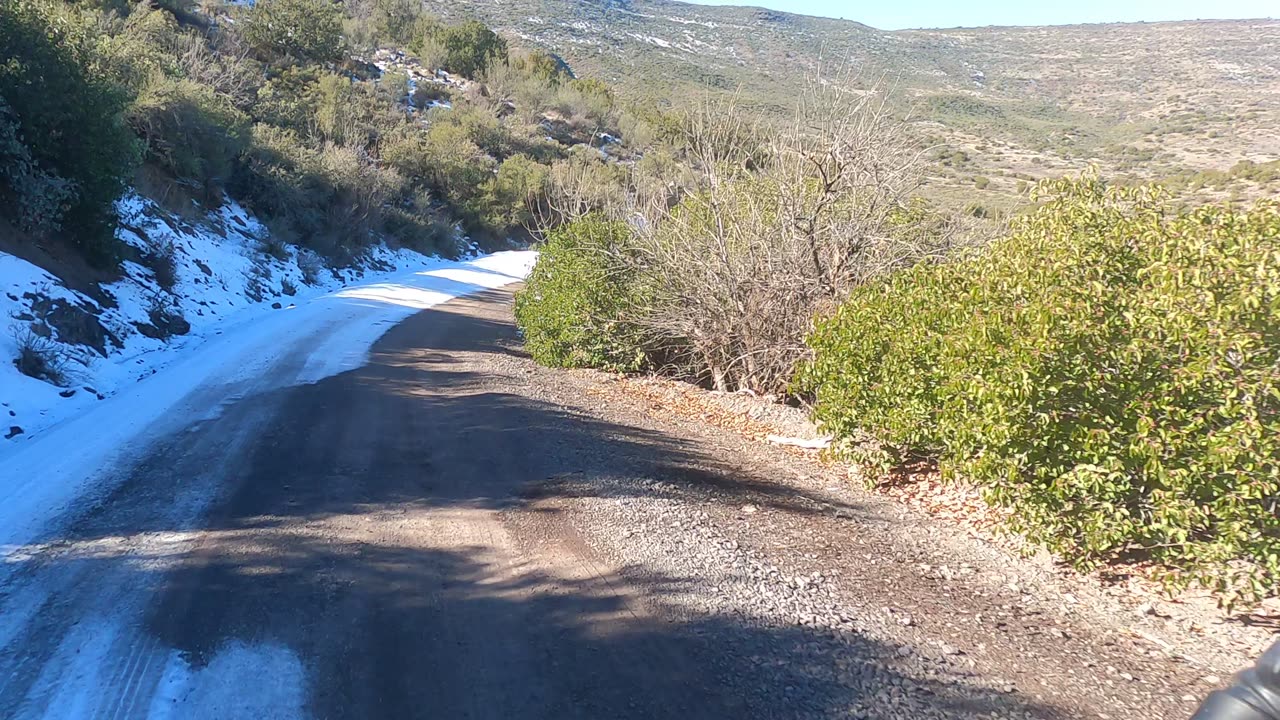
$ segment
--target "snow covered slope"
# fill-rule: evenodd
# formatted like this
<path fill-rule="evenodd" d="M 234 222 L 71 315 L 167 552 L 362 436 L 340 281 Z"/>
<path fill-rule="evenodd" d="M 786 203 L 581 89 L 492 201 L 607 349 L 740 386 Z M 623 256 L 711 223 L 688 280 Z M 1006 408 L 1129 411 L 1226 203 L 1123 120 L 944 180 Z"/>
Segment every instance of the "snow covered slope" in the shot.
<path fill-rule="evenodd" d="M 138 262 L 125 261 L 123 280 L 104 286 L 98 299 L 66 288 L 51 274 L 18 258 L 0 252 L 0 416 L 0 450 L 94 404 L 170 362 L 176 351 L 201 342 L 231 319 L 246 320 L 377 275 L 366 269 L 329 270 L 310 251 L 284 246 L 275 248 L 276 257 L 263 252 L 266 230 L 235 203 L 229 203 L 199 226 L 172 216 L 145 198 L 132 194 L 119 203 L 121 225 L 117 235 L 155 265 L 157 257 L 171 258 L 167 279 Z M 384 273 L 433 265 L 436 261 L 411 251 L 377 247 L 366 264 Z M 23 344 L 36 344 L 61 378 L 56 384 L 22 374 L 13 363 Z"/>
<path fill-rule="evenodd" d="M 107 286 L 99 300 L 63 287 L 53 276 L 17 258 L 0 253 L 0 310 L 13 324 L 0 337 L 0 438 L 0 479 L 0 546 L 28 542 L 75 501 L 111 490 L 114 466 L 146 450 L 151 441 L 216 413 L 227 401 L 297 383 L 311 382 L 360 365 L 373 342 L 398 320 L 457 296 L 522 280 L 534 264 L 535 252 L 508 252 L 456 262 L 383 248 L 372 254 L 375 270 L 333 272 L 323 268 L 308 286 L 303 275 L 317 270 L 290 248 L 286 260 L 261 254 L 258 225 L 239 208 L 230 204 L 209 227 L 186 226 L 139 197 L 126 199 L 122 237 L 151 254 L 156 244 L 172 243 L 176 277 L 171 293 L 161 288 L 152 269 L 126 262 L 127 278 Z M 62 387 L 20 374 L 14 364 L 20 337 L 34 325 L 50 337 L 40 341 L 64 363 Z M 166 339 L 159 325 L 187 331 Z M 182 315 L 185 321 L 157 318 L 157 314 Z"/>

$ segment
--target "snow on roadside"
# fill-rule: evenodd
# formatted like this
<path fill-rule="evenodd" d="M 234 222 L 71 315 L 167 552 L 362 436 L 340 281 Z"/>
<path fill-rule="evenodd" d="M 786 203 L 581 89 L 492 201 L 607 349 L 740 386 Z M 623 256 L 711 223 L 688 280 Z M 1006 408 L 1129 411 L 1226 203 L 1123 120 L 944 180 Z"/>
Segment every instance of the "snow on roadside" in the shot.
<path fill-rule="evenodd" d="M 16 257 L 0 254 L 0 312 L 14 328 L 0 328 L 0 439 L 12 425 L 24 431 L 0 442 L 0 546 L 28 542 L 46 523 L 95 486 L 117 464 L 138 453 L 151 440 L 199 418 L 188 413 L 217 412 L 192 400 L 238 384 L 258 390 L 316 380 L 361 365 L 371 344 L 394 322 L 452 298 L 524 279 L 537 256 L 532 252 L 510 252 L 452 262 L 404 250 L 377 249 L 369 259 L 375 270 L 322 270 L 314 285 L 305 285 L 297 251 L 288 248 L 286 260 L 261 254 L 260 226 L 239 207 L 231 204 L 200 227 L 169 216 L 149 201 L 134 195 L 121 202 L 121 238 L 146 253 L 171 243 L 177 271 L 172 294 L 160 289 L 153 270 L 129 261 L 124 279 L 104 287 L 100 300 L 63 287 L 55 277 Z M 18 351 L 15 330 L 41 324 L 53 347 L 68 359 L 64 387 L 20 374 L 12 361 Z M 155 337 L 157 296 L 165 312 L 178 311 L 191 325 L 187 333 L 166 339 Z M 281 375 L 286 358 L 302 369 Z M 60 305 L 62 316 L 49 317 L 52 301 Z"/>
<path fill-rule="evenodd" d="M 152 202 L 135 194 L 125 197 L 118 205 L 122 223 L 117 236 L 145 257 L 171 248 L 177 278 L 170 291 L 161 288 L 153 270 L 131 260 L 124 263 L 125 278 L 102 287 L 103 297 L 96 299 L 65 287 L 53 275 L 18 258 L 0 252 L 0 416 L 0 457 L 6 446 L 24 440 L 64 418 L 80 412 L 165 365 L 183 349 L 198 344 L 233 318 L 244 319 L 281 308 L 379 274 L 359 269 L 329 270 L 310 251 L 280 247 L 280 259 L 261 252 L 265 229 L 240 206 L 230 202 L 198 226 L 167 214 Z M 19 373 L 12 360 L 19 355 L 19 339 L 33 328 L 49 338 L 45 343 L 67 376 L 60 386 Z M 377 247 L 367 263 L 383 271 L 431 266 L 439 261 L 411 251 Z M 187 332 L 167 337 L 153 313 L 174 317 L 189 325 Z"/>

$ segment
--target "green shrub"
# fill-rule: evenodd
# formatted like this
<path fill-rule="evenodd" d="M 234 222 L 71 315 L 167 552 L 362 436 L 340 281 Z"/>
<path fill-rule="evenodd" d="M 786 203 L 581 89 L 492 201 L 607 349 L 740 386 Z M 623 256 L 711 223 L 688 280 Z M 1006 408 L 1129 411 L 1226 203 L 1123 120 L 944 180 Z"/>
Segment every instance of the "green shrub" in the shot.
<path fill-rule="evenodd" d="M 314 112 L 314 105 L 310 100 L 316 95 L 321 73 L 317 68 L 291 67 L 277 73 L 273 73 L 269 80 L 257 90 L 251 112 L 255 119 L 261 122 L 300 132 L 308 132 Z"/>
<path fill-rule="evenodd" d="M 454 121 L 453 111 L 443 111 L 425 134 L 412 129 L 405 130 L 388 139 L 381 149 L 382 161 L 406 178 L 426 186 L 445 202 L 471 231 L 489 233 L 505 229 L 508 215 L 495 207 L 494 187 L 496 182 L 497 162 L 472 140 L 474 127 Z"/>
<path fill-rule="evenodd" d="M 382 136 L 401 129 L 406 123 L 406 115 L 397 105 L 403 98 L 392 98 L 374 82 L 353 82 L 343 75 L 327 74 L 320 77 L 310 94 L 311 114 L 308 122 L 313 138 L 364 150 L 372 150 Z"/>
<path fill-rule="evenodd" d="M 494 201 L 494 212 L 490 222 L 492 226 L 505 228 L 522 226 L 532 228 L 539 203 L 545 196 L 549 177 L 549 168 L 524 155 L 514 155 L 503 161 L 491 183 L 491 191 Z"/>
<path fill-rule="evenodd" d="M 258 0 L 248 12 L 243 23 L 243 33 L 246 40 L 259 51 L 293 58 L 323 62 L 340 60 L 343 52 L 342 17 L 339 6 L 329 0 Z"/>
<path fill-rule="evenodd" d="M 1016 222 L 1010 234 L 980 255 L 959 262 L 915 267 L 856 291 L 835 314 L 819 321 L 809 341 L 815 357 L 800 373 L 798 388 L 814 396 L 820 425 L 850 443 L 868 436 L 891 454 L 937 457 L 945 475 L 979 483 L 990 500 L 1013 511 L 1013 527 L 1084 567 L 1133 556 L 1153 560 L 1167 569 L 1165 579 L 1173 589 L 1194 581 L 1215 587 L 1228 600 L 1258 598 L 1280 584 L 1280 340 L 1280 207 L 1265 203 L 1246 213 L 1214 206 L 1174 215 L 1152 188 L 1106 188 L 1093 178 L 1050 182 L 1048 202 Z"/>
<path fill-rule="evenodd" d="M 400 45 L 405 45 L 412 41 L 415 23 L 422 14 L 422 4 L 411 0 L 376 0 L 373 4 L 373 18 L 378 38 L 384 41 L 390 41 Z"/>
<path fill-rule="evenodd" d="M 428 191 L 418 191 L 400 207 L 390 208 L 384 211 L 384 233 L 402 246 L 427 254 L 433 254 L 452 259 L 457 258 L 461 253 L 459 234 L 453 224 L 441 216 Z"/>
<path fill-rule="evenodd" d="M 23 140 L 19 122 L 1 96 L 0 98 L 0 205 L 6 208 L 10 216 L 16 218 L 20 227 L 25 230 L 44 234 L 58 231 L 67 206 L 75 197 L 74 183 L 46 171 L 33 161 L 30 150 Z"/>
<path fill-rule="evenodd" d="M 507 62 L 507 45 L 505 41 L 481 22 L 472 20 L 456 25 L 442 25 L 428 20 L 419 24 L 419 36 L 411 46 L 421 54 L 425 46 L 433 45 L 439 57 L 435 58 L 441 68 L 468 78 L 476 78 L 493 65 Z"/>
<path fill-rule="evenodd" d="M 410 79 L 404 72 L 388 72 L 381 77 L 377 86 L 384 102 L 395 107 L 408 103 L 410 99 Z"/>
<path fill-rule="evenodd" d="M 569 67 L 563 59 L 540 50 L 525 50 L 518 53 L 513 53 L 510 59 L 513 70 L 522 75 L 539 80 L 549 86 L 558 86 L 562 81 L 573 78 Z"/>
<path fill-rule="evenodd" d="M 286 218 L 292 209 L 300 211 L 309 204 L 303 176 L 312 154 L 301 142 L 295 133 L 266 124 L 257 124 L 250 129 L 249 144 L 237 165 L 230 190 L 235 197 L 243 198 L 249 207 L 265 220 Z"/>
<path fill-rule="evenodd" d="M 236 160 L 244 147 L 248 119 L 224 97 L 218 95 L 206 86 L 185 80 L 174 80 L 158 76 L 149 83 L 129 110 L 129 123 L 146 143 L 148 160 L 157 163 L 178 178 L 196 182 L 209 199 L 216 198 L 230 177 Z"/>
<path fill-rule="evenodd" d="M 644 366 L 645 358 L 637 329 L 625 320 L 624 313 L 633 301 L 634 290 L 624 276 L 617 272 L 609 255 L 622 249 L 630 231 L 625 224 L 605 220 L 597 216 L 589 216 L 562 226 L 549 234 L 526 286 L 515 298 L 515 317 L 525 337 L 526 347 L 537 362 L 558 367 L 596 367 L 620 371 L 634 371 Z"/>
<path fill-rule="evenodd" d="M 291 132 L 260 124 L 252 129 L 250 142 L 235 173 L 230 190 L 266 222 L 285 222 L 303 245 L 339 265 L 351 262 L 363 254 L 381 229 L 387 204 L 405 192 L 406 180 L 392 168 L 382 168 L 368 162 L 359 150 L 329 144 L 316 150 L 307 147 Z"/>
<path fill-rule="evenodd" d="M 129 99 L 127 93 L 109 80 L 96 47 L 96 31 L 90 18 L 58 4 L 27 0 L 0 2 L 0 95 L 8 105 L 9 140 L 7 154 L 23 158 L 25 169 L 0 175 L 0 201 L 9 196 L 10 211 L 31 212 L 33 197 L 41 207 L 62 206 L 61 225 L 91 259 L 102 262 L 110 260 L 114 252 L 115 203 L 139 157 L 137 143 L 122 117 Z M 33 225 L 33 218 L 22 217 L 22 224 Z"/>
<path fill-rule="evenodd" d="M 438 126 L 443 124 L 456 125 L 464 131 L 472 143 L 494 159 L 500 161 L 513 154 L 513 140 L 510 130 L 493 115 L 482 110 L 472 107 L 438 111 L 433 120 L 433 125 Z"/>

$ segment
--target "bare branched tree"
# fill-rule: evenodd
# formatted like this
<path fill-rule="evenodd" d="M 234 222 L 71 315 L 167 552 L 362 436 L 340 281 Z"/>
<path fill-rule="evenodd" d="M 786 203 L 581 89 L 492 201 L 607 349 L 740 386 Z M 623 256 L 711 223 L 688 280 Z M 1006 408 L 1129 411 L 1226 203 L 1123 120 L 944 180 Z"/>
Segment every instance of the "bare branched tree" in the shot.
<path fill-rule="evenodd" d="M 599 213 L 612 217 L 625 217 L 631 201 L 627 196 L 619 169 L 595 156 L 592 151 L 582 150 L 552 167 L 544 194 L 534 206 L 537 223 L 544 229 L 580 219 L 590 214 Z"/>
<path fill-rule="evenodd" d="M 955 224 L 936 220 L 912 201 L 920 185 L 923 153 L 880 88 L 858 92 L 848 77 L 839 82 L 813 81 L 790 123 L 768 132 L 752 123 L 733 103 L 704 107 L 690 114 L 685 124 L 687 153 L 705 176 L 704 187 L 672 208 L 655 202 L 639 209 L 634 244 L 618 261 L 642 279 L 644 303 L 635 309 L 633 320 L 682 350 L 671 358 L 685 374 L 707 381 L 719 390 L 744 389 L 767 394 L 784 393 L 796 363 L 806 355 L 805 338 L 815 314 L 825 312 L 846 298 L 853 288 L 895 268 L 945 254 L 961 236 Z"/>
<path fill-rule="evenodd" d="M 179 33 L 169 36 L 167 42 L 169 54 L 175 59 L 184 76 L 209 87 L 230 99 L 238 108 L 247 109 L 256 97 L 257 87 L 261 81 L 248 67 L 245 61 L 249 54 L 249 47 L 238 34 L 211 31 L 207 34 Z"/>

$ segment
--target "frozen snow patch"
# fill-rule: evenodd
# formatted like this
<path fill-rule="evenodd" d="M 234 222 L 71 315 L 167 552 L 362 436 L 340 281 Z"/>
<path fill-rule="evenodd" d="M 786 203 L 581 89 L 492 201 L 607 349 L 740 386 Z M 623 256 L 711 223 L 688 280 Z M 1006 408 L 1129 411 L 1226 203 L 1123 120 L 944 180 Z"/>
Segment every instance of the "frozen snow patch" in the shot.
<path fill-rule="evenodd" d="M 204 667 L 196 668 L 184 660 L 180 653 L 174 652 L 166 665 L 147 715 L 147 720 L 300 720 L 305 717 L 306 680 L 304 667 L 297 655 L 285 646 L 267 643 L 252 646 L 238 641 L 226 644 Z"/>

